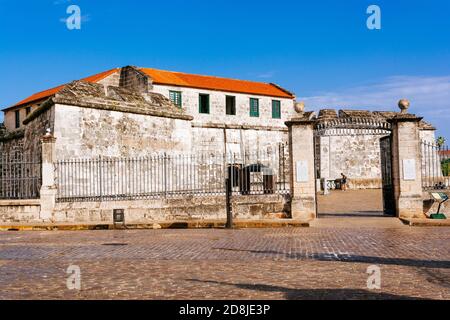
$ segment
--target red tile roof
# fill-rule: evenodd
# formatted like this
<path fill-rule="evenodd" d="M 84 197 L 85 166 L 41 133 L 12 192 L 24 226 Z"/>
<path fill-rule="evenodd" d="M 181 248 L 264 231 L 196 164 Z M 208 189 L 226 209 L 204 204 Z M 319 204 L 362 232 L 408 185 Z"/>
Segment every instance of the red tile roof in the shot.
<path fill-rule="evenodd" d="M 210 76 L 198 75 L 160 70 L 149 68 L 138 68 L 143 72 L 152 78 L 154 84 L 167 85 L 196 88 L 201 89 L 215 90 L 239 93 L 244 93 L 258 95 L 270 96 L 290 99 L 294 98 L 293 94 L 272 83 L 266 83 L 240 80 Z"/>
<path fill-rule="evenodd" d="M 216 90 L 239 93 L 243 93 L 292 99 L 295 97 L 291 93 L 274 84 L 233 79 L 210 76 L 198 75 L 160 70 L 148 68 L 140 68 L 140 70 L 152 78 L 154 84 L 170 85 L 212 90 Z M 32 102 L 35 102 L 49 97 L 60 91 L 66 85 L 61 85 L 56 87 L 36 93 L 3 110 L 3 111 Z M 81 79 L 81 80 L 94 83 L 100 81 L 120 69 L 116 68 L 92 76 Z"/>
<path fill-rule="evenodd" d="M 65 85 L 61 85 L 56 87 L 39 92 L 32 95 L 23 100 L 20 101 L 12 106 L 8 107 L 9 108 L 4 109 L 4 111 L 15 107 L 47 98 L 55 94 L 65 87 Z M 94 83 L 95 83 L 103 79 L 112 74 L 118 70 L 118 68 L 116 68 L 100 73 L 81 79 L 83 81 Z"/>

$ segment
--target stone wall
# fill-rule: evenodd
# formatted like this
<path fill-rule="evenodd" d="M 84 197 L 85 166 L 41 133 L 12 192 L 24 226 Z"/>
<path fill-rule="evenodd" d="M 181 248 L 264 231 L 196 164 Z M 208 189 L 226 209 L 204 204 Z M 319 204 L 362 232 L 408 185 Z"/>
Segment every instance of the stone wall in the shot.
<path fill-rule="evenodd" d="M 151 200 L 117 201 L 97 202 L 77 202 L 57 203 L 55 210 L 54 218 L 58 222 L 107 222 L 112 223 L 112 217 L 113 209 L 125 209 L 125 219 L 127 223 L 143 223 L 167 221 L 201 219 L 226 219 L 225 202 L 225 196 L 211 196 L 199 197 L 185 196 L 181 198 L 174 198 Z M 284 209 L 285 202 L 283 197 L 278 195 L 267 195 L 263 197 L 259 196 L 245 196 L 235 197 L 232 204 L 234 217 L 242 219 L 254 219 L 273 218 L 277 216 L 281 216 Z"/>
<path fill-rule="evenodd" d="M 55 108 L 51 105 L 46 111 L 41 113 L 35 118 L 31 121 L 26 123 L 25 129 L 24 142 L 24 149 L 31 153 L 40 159 L 41 155 L 41 144 L 40 140 L 46 133 L 48 128 L 52 133 L 54 130 Z"/>
<path fill-rule="evenodd" d="M 221 153 L 225 152 L 238 154 L 247 153 L 254 153 L 258 151 L 262 152 L 277 146 L 281 143 L 287 143 L 287 129 L 279 130 L 271 130 L 263 129 L 259 130 L 255 129 L 242 129 L 244 128 L 233 129 L 217 126 L 212 127 L 202 126 L 197 126 L 193 123 L 192 134 L 192 151 L 195 153 L 216 152 Z"/>
<path fill-rule="evenodd" d="M 35 222 L 39 220 L 40 204 L 39 198 L 35 200 L 0 200 L 0 222 Z"/>
<path fill-rule="evenodd" d="M 383 130 L 361 129 L 351 129 L 341 130 L 341 133 L 329 129 L 330 132 L 326 131 L 321 136 L 316 138 L 316 149 L 319 150 L 320 162 L 320 177 L 330 179 L 340 179 L 343 172 L 349 179 L 349 188 L 381 188 L 381 169 L 380 146 L 380 139 L 390 133 Z"/>
<path fill-rule="evenodd" d="M 287 143 L 287 127 L 283 124 L 295 114 L 293 100 L 289 99 L 236 93 L 231 93 L 208 90 L 170 86 L 154 85 L 152 91 L 160 93 L 169 98 L 169 90 L 182 91 L 182 107 L 186 112 L 194 117 L 192 124 L 192 144 L 194 153 L 211 152 L 222 152 L 226 150 L 233 153 L 254 152 L 272 147 L 280 143 Z M 200 93 L 210 95 L 210 114 L 200 114 L 198 105 Z M 236 115 L 226 115 L 225 101 L 227 95 L 236 96 Z M 259 117 L 250 117 L 249 108 L 250 98 L 259 98 Z M 272 119 L 272 100 L 279 100 L 281 104 L 281 119 Z"/>
<path fill-rule="evenodd" d="M 290 119 L 295 113 L 293 99 L 282 98 L 236 93 L 230 93 L 218 91 L 190 88 L 170 86 L 165 86 L 154 84 L 152 91 L 163 94 L 164 96 L 169 97 L 169 90 L 182 92 L 182 106 L 186 113 L 194 116 L 194 123 L 201 124 L 247 125 L 274 127 L 277 128 L 285 128 L 284 122 Z M 199 114 L 199 94 L 210 94 L 210 114 Z M 227 95 L 236 96 L 236 115 L 226 115 L 225 100 Z M 250 98 L 255 98 L 259 99 L 259 117 L 250 117 Z M 272 119 L 272 100 L 279 100 L 281 103 L 281 119 Z"/>
<path fill-rule="evenodd" d="M 160 117 L 114 111 L 56 104 L 55 108 L 55 122 L 54 135 L 57 139 L 56 146 L 57 159 L 78 158 L 89 158 L 98 156 L 133 157 L 165 152 L 172 153 L 183 153 L 191 151 L 191 128 L 190 121 L 180 119 Z"/>
<path fill-rule="evenodd" d="M 15 125 L 15 111 L 19 109 L 20 115 L 20 119 L 21 129 L 24 126 L 22 122 L 27 118 L 26 108 L 30 107 L 30 113 L 40 107 L 44 103 L 47 98 L 37 100 L 8 110 L 4 112 L 4 123 L 7 130 L 12 131 L 16 130 Z M 97 83 L 102 84 L 106 87 L 107 86 L 119 86 L 120 75 L 119 71 L 117 71 L 98 81 Z"/>

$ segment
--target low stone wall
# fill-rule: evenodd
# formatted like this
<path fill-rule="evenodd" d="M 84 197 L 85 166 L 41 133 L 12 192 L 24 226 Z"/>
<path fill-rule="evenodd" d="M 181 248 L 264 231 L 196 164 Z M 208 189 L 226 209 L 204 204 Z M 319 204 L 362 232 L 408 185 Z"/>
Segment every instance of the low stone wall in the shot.
<path fill-rule="evenodd" d="M 0 222 L 26 222 L 39 221 L 40 205 L 39 199 L 34 200 L 0 200 Z"/>
<path fill-rule="evenodd" d="M 57 203 L 54 213 L 54 218 L 55 222 L 112 222 L 113 209 L 125 209 L 125 223 L 146 223 L 150 222 L 201 219 L 222 219 L 226 218 L 225 202 L 225 196 L 209 196 L 205 197 L 190 197 L 163 199 L 147 200 L 116 201 L 94 202 L 73 202 Z M 283 197 L 279 195 L 265 195 L 263 196 L 244 196 L 234 197 L 232 204 L 234 217 L 241 219 L 268 219 L 283 216 L 283 210 L 285 206 L 285 201 Z"/>
<path fill-rule="evenodd" d="M 348 181 L 348 188 L 351 189 L 378 189 L 382 188 L 382 180 L 380 179 L 373 178 L 373 179 L 353 178 L 349 178 Z"/>

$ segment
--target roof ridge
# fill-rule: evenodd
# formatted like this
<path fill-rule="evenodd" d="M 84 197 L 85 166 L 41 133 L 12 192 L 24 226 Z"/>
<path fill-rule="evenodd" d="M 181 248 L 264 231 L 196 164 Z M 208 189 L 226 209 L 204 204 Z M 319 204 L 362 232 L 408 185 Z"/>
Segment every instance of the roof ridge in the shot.
<path fill-rule="evenodd" d="M 177 74 L 192 75 L 204 77 L 208 77 L 227 80 L 241 81 L 253 83 L 264 84 L 271 85 L 275 87 L 279 87 L 273 83 L 268 82 L 264 82 L 252 80 L 246 80 L 221 76 L 209 75 L 205 75 L 201 74 L 191 73 L 176 71 L 165 70 L 161 69 L 153 68 L 142 67 L 138 67 L 138 69 L 148 69 L 158 71 L 168 72 Z"/>

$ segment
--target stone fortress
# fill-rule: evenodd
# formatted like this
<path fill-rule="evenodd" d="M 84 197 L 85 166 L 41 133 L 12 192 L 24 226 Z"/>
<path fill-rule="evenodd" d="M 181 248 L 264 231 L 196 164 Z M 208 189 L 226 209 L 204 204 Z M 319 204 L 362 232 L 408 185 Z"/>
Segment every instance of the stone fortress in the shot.
<path fill-rule="evenodd" d="M 39 140 L 49 129 L 56 138 L 56 160 L 80 157 L 86 158 L 99 156 L 120 157 L 132 157 L 164 152 L 177 154 L 216 153 L 230 152 L 239 154 L 263 150 L 279 145 L 286 145 L 288 140 L 288 130 L 284 123 L 303 111 L 304 105 L 295 102 L 295 95 L 275 84 L 262 83 L 127 66 L 111 70 L 77 81 L 35 94 L 4 110 L 5 121 L 0 138 L 2 151 L 20 145 L 26 150 L 39 155 Z M 315 132 L 316 178 L 339 179 L 341 172 L 348 176 L 351 188 L 381 188 L 380 151 L 379 138 L 390 134 L 389 120 L 399 112 L 340 110 L 323 109 L 316 113 L 308 112 L 316 121 Z M 420 138 L 434 142 L 435 129 L 424 121 L 420 121 Z"/>

